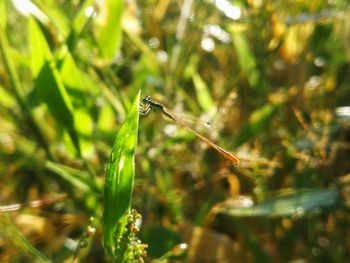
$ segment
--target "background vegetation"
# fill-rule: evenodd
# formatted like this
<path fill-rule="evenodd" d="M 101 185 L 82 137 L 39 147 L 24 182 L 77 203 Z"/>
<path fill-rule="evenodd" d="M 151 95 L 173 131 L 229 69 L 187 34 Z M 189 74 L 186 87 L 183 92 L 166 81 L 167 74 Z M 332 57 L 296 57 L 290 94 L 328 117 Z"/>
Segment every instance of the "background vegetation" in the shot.
<path fill-rule="evenodd" d="M 347 0 L 279 1 L 175 0 L 153 1 L 34 0 L 30 1 L 2 0 L 0 4 L 0 146 L 0 262 L 54 261 L 110 262 L 114 256 L 106 256 L 101 244 L 102 228 L 117 222 L 104 218 L 116 211 L 121 216 L 128 209 L 130 192 L 133 188 L 132 206 L 143 216 L 139 239 L 148 246 L 148 256 L 140 255 L 129 247 L 134 261 L 169 260 L 180 262 L 345 262 L 350 255 L 349 211 L 350 171 L 350 12 Z M 185 112 L 209 121 L 211 126 L 205 133 L 221 146 L 237 155 L 241 161 L 240 166 L 234 166 L 194 137 L 191 133 L 161 117 L 161 113 L 153 113 L 141 118 L 138 128 L 136 110 L 139 89 L 142 96 L 149 95 L 178 112 Z M 113 164 L 115 156 L 111 154 L 114 138 L 121 129 L 113 151 L 128 165 L 125 189 L 106 185 L 104 214 L 103 209 L 103 188 L 107 163 L 111 172 L 121 167 Z M 110 202 L 106 191 L 116 191 L 119 202 Z M 139 136 L 135 154 L 131 146 L 136 143 L 137 131 Z M 133 220 L 139 216 L 133 212 L 127 218 Z M 120 129 L 127 116 L 129 121 Z M 135 158 L 135 172 L 131 161 Z"/>

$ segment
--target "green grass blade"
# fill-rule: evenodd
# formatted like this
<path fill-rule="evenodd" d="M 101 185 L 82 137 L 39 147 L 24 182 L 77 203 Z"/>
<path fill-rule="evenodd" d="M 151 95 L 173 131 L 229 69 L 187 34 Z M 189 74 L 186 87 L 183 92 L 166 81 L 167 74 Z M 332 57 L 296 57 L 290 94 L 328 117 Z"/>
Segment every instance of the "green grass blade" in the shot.
<path fill-rule="evenodd" d="M 30 17 L 28 22 L 29 24 L 29 37 L 31 52 L 31 70 L 34 78 L 37 78 L 43 66 L 48 58 L 52 59 L 52 55 L 47 42 L 46 41 L 44 36 L 38 24 L 35 20 L 34 18 Z"/>
<path fill-rule="evenodd" d="M 31 244 L 21 232 L 20 230 L 16 228 L 9 216 L 5 215 L 1 214 L 3 215 L 0 215 L 0 222 L 1 234 L 2 238 L 6 239 L 6 243 L 7 242 L 14 246 L 18 249 L 31 256 L 33 260 L 33 262 L 53 262 L 44 256 L 44 255 L 31 245 Z"/>
<path fill-rule="evenodd" d="M 117 135 L 110 156 L 106 174 L 106 179 L 104 193 L 103 233 L 102 239 L 104 248 L 108 255 L 113 255 L 115 248 L 115 234 L 117 229 L 117 225 L 129 209 L 131 204 L 131 200 L 134 178 L 134 155 L 137 142 L 139 113 L 138 108 L 140 97 L 140 91 L 135 99 L 127 116 L 127 117 Z"/>
<path fill-rule="evenodd" d="M 58 175 L 63 179 L 71 184 L 74 188 L 86 193 L 100 193 L 100 188 L 97 181 L 91 180 L 91 178 L 89 178 L 87 173 L 80 170 L 75 169 L 68 166 L 49 161 L 45 162 L 45 167 Z"/>
<path fill-rule="evenodd" d="M 261 203 L 251 207 L 235 208 L 231 208 L 225 209 L 222 213 L 237 217 L 245 217 L 268 216 L 302 216 L 307 213 L 314 212 L 319 212 L 323 209 L 330 209 L 335 207 L 339 204 L 340 198 L 339 194 L 336 190 L 332 189 L 321 189 L 323 190 L 318 190 L 300 191 L 286 195 L 280 196 L 270 200 Z"/>
<path fill-rule="evenodd" d="M 96 28 L 96 39 L 102 55 L 104 59 L 111 60 L 115 56 L 121 45 L 122 33 L 122 13 L 124 4 L 124 0 L 107 0 L 102 2 L 100 9 L 100 13 L 98 14 Z"/>
<path fill-rule="evenodd" d="M 208 113 L 209 112 L 214 109 L 215 109 L 215 106 L 209 91 L 209 89 L 207 85 L 200 75 L 198 74 L 200 73 L 195 72 L 193 75 L 193 81 L 196 92 L 197 97 L 200 105 L 203 110 Z"/>

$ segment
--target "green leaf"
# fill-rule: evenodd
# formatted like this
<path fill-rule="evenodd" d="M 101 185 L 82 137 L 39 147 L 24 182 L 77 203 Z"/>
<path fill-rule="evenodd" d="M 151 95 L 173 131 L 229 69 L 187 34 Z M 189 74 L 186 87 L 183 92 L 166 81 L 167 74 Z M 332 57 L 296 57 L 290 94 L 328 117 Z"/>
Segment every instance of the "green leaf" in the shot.
<path fill-rule="evenodd" d="M 81 149 L 83 156 L 89 156 L 93 151 L 92 139 L 93 122 L 91 116 L 88 111 L 86 107 L 87 103 L 86 96 L 86 92 L 87 88 L 83 84 L 83 77 L 81 73 L 77 67 L 72 55 L 66 47 L 64 47 L 61 55 L 62 57 L 59 69 L 61 79 L 66 89 L 70 96 L 71 101 L 74 106 L 74 120 L 80 120 L 75 122 L 74 130 L 79 134 L 79 145 Z"/>
<path fill-rule="evenodd" d="M 96 39 L 102 55 L 103 59 L 111 60 L 115 56 L 121 45 L 122 33 L 122 13 L 124 4 L 124 0 L 106 0 L 102 1 L 99 7 L 100 11 L 96 20 Z"/>
<path fill-rule="evenodd" d="M 92 180 L 89 178 L 87 173 L 67 166 L 49 161 L 45 162 L 45 167 L 58 175 L 73 186 L 78 189 L 88 194 L 92 192 L 99 193 L 100 191 L 99 187 L 97 182 Z"/>
<path fill-rule="evenodd" d="M 140 91 L 135 99 L 127 116 L 127 117 L 117 135 L 110 156 L 106 174 L 106 179 L 104 193 L 103 233 L 102 235 L 103 247 L 108 255 L 113 255 L 115 248 L 116 233 L 118 222 L 122 221 L 124 216 L 128 211 L 131 205 L 131 201 L 134 179 L 134 155 L 137 142 L 139 113 L 138 109 L 140 98 Z"/>
<path fill-rule="evenodd" d="M 37 23 L 34 19 L 29 19 L 29 28 L 32 51 L 32 72 L 35 78 L 35 86 L 38 96 L 47 106 L 54 118 L 66 128 L 77 151 L 79 156 L 81 156 L 80 146 L 77 133 L 74 126 L 74 112 L 72 104 L 56 66 L 56 65 L 46 40 Z"/>
<path fill-rule="evenodd" d="M 318 190 L 301 191 L 281 196 L 275 198 L 250 207 L 225 208 L 221 213 L 237 217 L 245 217 L 268 216 L 303 216 L 307 213 L 314 212 L 319 212 L 323 209 L 328 209 L 333 208 L 339 204 L 340 197 L 337 191 L 333 189 L 324 189 Z"/>
<path fill-rule="evenodd" d="M 75 122 L 75 130 L 79 135 L 79 143 L 82 153 L 83 156 L 93 156 L 94 154 L 94 146 L 92 142 L 94 124 L 92 119 L 91 116 L 87 110 L 83 108 L 80 108 L 75 110 L 74 115 L 75 120 L 80 120 Z"/>
<path fill-rule="evenodd" d="M 113 109 L 110 104 L 104 104 L 102 107 L 98 117 L 97 126 L 100 131 L 105 132 L 111 132 L 113 128 L 114 124 L 115 116 L 113 110 Z"/>
<path fill-rule="evenodd" d="M 29 18 L 29 31 L 30 37 L 31 59 L 31 70 L 34 78 L 36 78 L 39 74 L 43 66 L 49 58 L 51 61 L 53 58 L 48 44 L 38 24 L 35 20 L 34 18 Z"/>
<path fill-rule="evenodd" d="M 60 67 L 59 66 L 60 75 L 62 79 L 64 84 L 67 88 L 82 92 L 84 89 L 82 82 L 82 77 L 70 52 L 65 48 L 64 49 L 62 56 L 62 63 Z"/>

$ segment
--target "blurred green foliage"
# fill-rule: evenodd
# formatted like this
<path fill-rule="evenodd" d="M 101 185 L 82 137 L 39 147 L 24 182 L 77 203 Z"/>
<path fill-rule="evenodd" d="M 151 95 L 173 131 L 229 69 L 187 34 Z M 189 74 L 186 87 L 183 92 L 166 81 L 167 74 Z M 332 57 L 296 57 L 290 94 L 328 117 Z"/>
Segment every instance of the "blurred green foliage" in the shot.
<path fill-rule="evenodd" d="M 141 241 L 149 246 L 149 261 L 176 260 L 184 262 L 345 262 L 349 258 L 350 152 L 350 8 L 347 0 L 278 1 L 178 0 L 153 1 L 35 0 L 30 1 L 2 0 L 0 4 L 0 187 L 0 262 L 30 262 L 36 260 L 95 262 L 119 261 L 105 255 L 102 246 L 102 232 L 107 230 L 112 251 L 119 231 L 121 238 L 138 232 L 138 216 L 125 216 L 131 206 L 142 214 Z M 149 95 L 175 111 L 198 117 L 212 124 L 204 134 L 240 158 L 240 165 L 235 167 L 188 132 L 165 119 L 157 112 L 142 116 L 138 127 L 137 103 L 140 89 L 142 96 Z M 140 261 L 145 256 L 142 248 L 136 246 L 125 248 Z M 103 188 L 108 162 L 114 163 L 107 175 L 111 181 Z M 120 229 L 120 222 L 131 217 L 136 221 L 124 223 L 130 228 Z M 127 158 L 127 170 L 120 168 L 122 158 Z M 115 164 L 111 152 L 119 158 Z M 135 153 L 137 130 L 139 138 Z"/>

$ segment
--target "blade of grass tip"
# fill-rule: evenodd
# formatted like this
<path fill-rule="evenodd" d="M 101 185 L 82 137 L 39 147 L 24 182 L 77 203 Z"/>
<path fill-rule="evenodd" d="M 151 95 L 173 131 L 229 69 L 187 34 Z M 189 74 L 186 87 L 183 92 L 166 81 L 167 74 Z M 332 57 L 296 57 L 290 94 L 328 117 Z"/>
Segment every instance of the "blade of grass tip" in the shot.
<path fill-rule="evenodd" d="M 135 99 L 125 120 L 116 137 L 107 167 L 104 194 L 103 230 L 102 237 L 103 246 L 106 254 L 113 255 L 115 250 L 115 242 L 118 237 L 117 229 L 119 224 L 123 221 L 123 217 L 128 211 L 131 205 L 131 201 L 134 179 L 134 155 L 137 142 L 139 113 L 138 109 L 140 98 L 140 91 Z"/>

